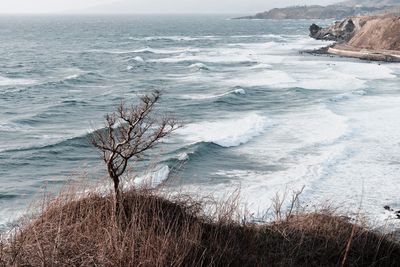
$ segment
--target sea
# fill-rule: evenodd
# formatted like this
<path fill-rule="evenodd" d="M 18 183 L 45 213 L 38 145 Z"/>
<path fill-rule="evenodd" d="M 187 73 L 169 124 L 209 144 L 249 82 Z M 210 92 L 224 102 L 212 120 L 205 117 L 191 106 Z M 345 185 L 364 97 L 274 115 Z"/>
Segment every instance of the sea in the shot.
<path fill-rule="evenodd" d="M 106 172 L 99 153 L 89 142 L 91 132 L 102 128 L 105 114 L 113 112 L 121 101 L 134 104 L 142 95 L 160 89 L 163 93 L 156 115 L 175 117 L 182 126 L 155 149 L 130 167 L 125 184 L 135 186 L 147 176 L 151 187 L 162 186 L 173 192 L 186 192 L 197 195 L 222 197 L 239 192 L 241 202 L 252 216 L 264 216 L 275 200 L 302 190 L 300 198 L 302 206 L 319 207 L 328 203 L 346 211 L 362 213 L 378 223 L 391 224 L 397 216 L 385 210 L 385 206 L 400 209 L 399 185 L 400 177 L 400 65 L 305 53 L 301 51 L 328 46 L 329 42 L 312 40 L 308 35 L 308 27 L 313 23 L 328 25 L 334 21 L 288 20 L 232 20 L 233 15 L 187 15 L 55 16 L 0 16 L 0 228 L 7 229 L 21 216 L 30 211 L 31 202 L 48 192 L 55 193 L 69 182 L 84 178 L 95 182 L 108 184 Z"/>

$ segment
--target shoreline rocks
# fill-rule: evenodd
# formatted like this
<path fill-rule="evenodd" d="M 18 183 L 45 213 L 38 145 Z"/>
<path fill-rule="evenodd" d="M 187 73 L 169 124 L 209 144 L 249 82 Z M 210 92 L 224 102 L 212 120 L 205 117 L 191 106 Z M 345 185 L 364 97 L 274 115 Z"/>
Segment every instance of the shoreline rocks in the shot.
<path fill-rule="evenodd" d="M 349 41 L 354 35 L 356 31 L 360 28 L 359 21 L 356 21 L 357 25 L 354 23 L 353 18 L 349 18 L 342 21 L 336 22 L 336 23 L 326 28 L 322 28 L 315 24 L 310 25 L 310 36 L 315 39 L 320 40 L 334 41 L 341 42 Z"/>

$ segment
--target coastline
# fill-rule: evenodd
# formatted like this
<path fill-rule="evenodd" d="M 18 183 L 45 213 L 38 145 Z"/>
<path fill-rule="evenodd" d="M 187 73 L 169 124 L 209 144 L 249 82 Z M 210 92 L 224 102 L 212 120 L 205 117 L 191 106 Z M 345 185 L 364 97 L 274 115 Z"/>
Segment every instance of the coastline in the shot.
<path fill-rule="evenodd" d="M 338 44 L 327 48 L 326 52 L 331 55 L 334 55 L 347 57 L 356 58 L 364 60 L 376 61 L 393 62 L 400 62 L 400 51 L 380 50 L 375 50 L 355 48 L 347 45 Z"/>
<path fill-rule="evenodd" d="M 335 41 L 336 43 L 312 53 L 335 55 L 372 61 L 395 62 L 400 62 L 400 52 L 398 32 L 400 29 L 399 17 L 393 14 L 381 14 L 379 15 L 350 17 L 342 21 L 338 21 L 330 26 L 323 28 L 313 23 L 309 28 L 311 37 L 317 40 Z"/>
<path fill-rule="evenodd" d="M 318 49 L 301 51 L 300 53 L 306 53 L 314 55 L 318 55 L 335 56 L 350 58 L 358 59 L 368 61 L 385 62 L 392 63 L 396 63 L 400 62 L 400 51 L 380 50 L 375 50 L 359 48 L 352 47 L 348 45 L 344 44 L 333 44 L 333 45 L 322 47 Z"/>

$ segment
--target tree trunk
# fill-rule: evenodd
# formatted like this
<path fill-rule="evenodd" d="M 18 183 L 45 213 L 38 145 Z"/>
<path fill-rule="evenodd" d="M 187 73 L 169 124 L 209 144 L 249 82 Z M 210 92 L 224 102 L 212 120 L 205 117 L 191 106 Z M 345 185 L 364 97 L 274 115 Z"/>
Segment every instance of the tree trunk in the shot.
<path fill-rule="evenodd" d="M 120 182 L 118 177 L 113 177 L 114 186 L 115 198 L 115 215 L 117 220 L 119 220 L 121 216 L 122 198 L 120 190 L 119 183 Z"/>

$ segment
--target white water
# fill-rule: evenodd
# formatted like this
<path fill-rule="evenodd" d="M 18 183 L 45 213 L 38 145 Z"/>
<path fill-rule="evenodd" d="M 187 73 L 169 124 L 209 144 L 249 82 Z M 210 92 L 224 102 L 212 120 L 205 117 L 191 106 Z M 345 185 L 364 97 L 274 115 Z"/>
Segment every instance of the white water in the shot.
<path fill-rule="evenodd" d="M 248 142 L 255 137 L 261 134 L 266 130 L 267 124 L 267 118 L 254 113 L 253 114 L 243 115 L 236 115 L 236 118 L 226 119 L 222 119 L 218 121 L 205 122 L 190 124 L 178 131 L 177 134 L 183 135 L 186 140 L 193 143 L 204 142 L 208 142 L 216 144 L 223 147 L 232 147 L 247 143 Z"/>

